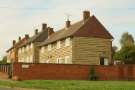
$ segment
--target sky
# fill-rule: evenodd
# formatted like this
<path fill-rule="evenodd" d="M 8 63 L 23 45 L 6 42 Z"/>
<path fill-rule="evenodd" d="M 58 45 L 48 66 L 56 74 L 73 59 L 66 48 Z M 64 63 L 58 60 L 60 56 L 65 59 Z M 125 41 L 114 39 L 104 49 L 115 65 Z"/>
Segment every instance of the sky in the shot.
<path fill-rule="evenodd" d="M 134 36 L 135 39 L 135 0 L 0 0 L 0 55 L 1 57 L 5 55 L 6 53 L 5 51 L 9 48 L 10 48 L 12 44 L 12 40 L 18 40 L 18 36 L 24 37 L 25 34 L 30 34 L 30 36 L 34 34 L 34 30 L 38 28 L 40 31 L 41 29 L 42 23 L 47 23 L 49 27 L 50 26 L 53 27 L 55 31 L 59 30 L 60 28 L 64 27 L 66 19 L 67 19 L 67 14 L 71 15 L 70 16 L 69 19 L 71 20 L 71 24 L 78 21 L 82 19 L 82 12 L 85 10 L 89 10 L 91 15 L 95 15 L 98 19 L 114 37 L 113 44 L 119 47 L 120 46 L 119 41 L 121 36 L 123 32 L 128 32 Z"/>

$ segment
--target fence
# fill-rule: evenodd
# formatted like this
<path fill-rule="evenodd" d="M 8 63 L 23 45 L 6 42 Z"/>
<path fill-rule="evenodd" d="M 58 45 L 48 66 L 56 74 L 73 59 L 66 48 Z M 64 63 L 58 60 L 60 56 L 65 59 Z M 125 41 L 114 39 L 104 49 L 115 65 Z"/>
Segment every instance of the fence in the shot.
<path fill-rule="evenodd" d="M 11 65 L 9 64 L 0 64 L 0 72 L 1 72 L 9 74 L 11 73 Z"/>
<path fill-rule="evenodd" d="M 96 66 L 84 65 L 66 64 L 30 64 L 18 63 L 14 63 L 13 66 L 13 71 L 12 76 L 13 74 L 13 79 L 26 80 L 44 80 L 42 79 L 49 80 L 88 80 L 89 78 L 90 68 L 93 67 L 97 75 L 99 80 L 135 80 L 135 65 L 125 65 L 107 66 Z"/>

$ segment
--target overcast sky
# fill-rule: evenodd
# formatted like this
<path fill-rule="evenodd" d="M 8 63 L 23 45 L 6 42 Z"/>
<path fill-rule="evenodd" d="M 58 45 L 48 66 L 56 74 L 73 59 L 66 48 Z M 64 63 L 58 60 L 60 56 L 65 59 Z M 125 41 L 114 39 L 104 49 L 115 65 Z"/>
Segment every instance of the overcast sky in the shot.
<path fill-rule="evenodd" d="M 24 34 L 29 33 L 31 36 L 34 32 L 34 29 L 38 28 L 40 29 L 41 28 L 41 24 L 45 22 L 46 23 L 50 26 L 57 30 L 63 27 L 65 23 L 66 17 L 67 19 L 66 14 L 70 14 L 70 19 L 73 23 L 77 21 L 82 19 L 82 11 L 85 10 L 90 10 L 91 14 L 91 15 L 95 15 L 100 21 L 109 31 L 114 37 L 115 39 L 113 43 L 114 45 L 119 46 L 119 41 L 120 37 L 123 32 L 130 32 L 134 37 L 135 35 L 135 0 L 0 0 L 0 56 L 4 55 L 6 50 L 12 45 L 12 41 L 13 39 L 17 39 L 18 41 L 18 36 L 24 36 Z"/>

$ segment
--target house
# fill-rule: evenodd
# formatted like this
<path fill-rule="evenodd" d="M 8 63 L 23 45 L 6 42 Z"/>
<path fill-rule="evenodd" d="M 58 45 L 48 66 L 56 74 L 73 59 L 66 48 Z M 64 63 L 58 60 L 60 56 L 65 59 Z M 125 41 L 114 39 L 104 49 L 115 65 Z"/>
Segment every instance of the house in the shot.
<path fill-rule="evenodd" d="M 29 38 L 24 44 L 19 47 L 18 54 L 18 62 L 29 63 L 38 63 L 39 61 L 39 50 L 38 45 L 46 39 L 47 39 L 48 35 L 47 24 L 42 24 L 42 31 L 40 32 L 39 33 L 37 28 L 35 31 L 35 36 L 34 34 L 31 38 L 30 36 Z M 49 28 L 52 29 L 54 28 Z"/>
<path fill-rule="evenodd" d="M 91 16 L 89 11 L 84 11 L 83 14 L 83 20 L 76 22 L 78 23 L 71 24 L 71 21 L 67 20 L 64 28 L 60 30 L 55 32 L 51 31 L 48 32 L 50 32 L 48 35 L 47 39 L 46 39 L 38 46 L 40 47 L 39 54 L 39 63 L 49 63 L 68 64 L 79 64 L 98 65 L 106 65 L 111 64 L 112 60 L 112 41 L 113 37 L 99 21 L 94 15 L 92 16 Z"/>
<path fill-rule="evenodd" d="M 13 40 L 13 44 L 11 48 L 6 51 L 7 53 L 7 63 L 18 62 L 18 50 L 19 46 L 20 46 L 24 43 L 25 43 L 27 39 L 27 35 L 25 35 L 25 37 L 21 39 L 21 38 L 20 36 L 18 42 L 15 41 L 17 40 Z"/>

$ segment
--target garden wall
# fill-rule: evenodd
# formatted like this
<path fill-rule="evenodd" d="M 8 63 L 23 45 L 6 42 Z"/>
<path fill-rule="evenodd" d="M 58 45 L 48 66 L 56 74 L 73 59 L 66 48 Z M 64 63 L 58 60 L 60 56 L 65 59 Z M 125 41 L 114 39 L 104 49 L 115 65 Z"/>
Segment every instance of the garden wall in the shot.
<path fill-rule="evenodd" d="M 39 80 L 43 79 L 48 80 L 88 80 L 89 78 L 89 74 L 91 67 L 94 67 L 95 70 L 99 80 L 135 80 L 135 65 L 126 65 L 108 66 L 94 66 L 84 65 L 68 64 L 70 65 L 62 64 L 30 64 L 18 63 L 14 63 L 13 66 L 13 71 L 12 76 L 13 79 L 26 80 Z"/>

